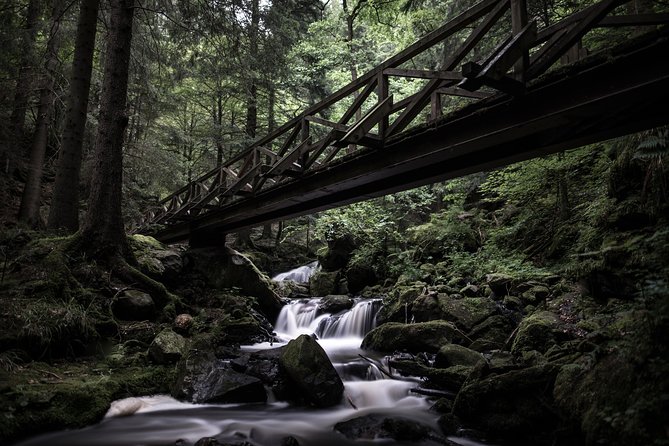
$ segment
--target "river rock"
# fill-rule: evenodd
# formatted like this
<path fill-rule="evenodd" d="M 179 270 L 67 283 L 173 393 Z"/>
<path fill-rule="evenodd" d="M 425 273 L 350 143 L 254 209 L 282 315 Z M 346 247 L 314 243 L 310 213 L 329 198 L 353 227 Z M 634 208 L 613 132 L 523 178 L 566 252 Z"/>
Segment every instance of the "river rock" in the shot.
<path fill-rule="evenodd" d="M 545 353 L 549 348 L 556 344 L 560 333 L 560 328 L 561 324 L 558 318 L 554 313 L 547 311 L 539 311 L 525 318 L 520 324 L 511 349 L 512 353 L 516 355 L 520 355 L 524 352 L 535 350 L 541 353 Z"/>
<path fill-rule="evenodd" d="M 510 371 L 504 374 L 488 376 L 480 380 L 469 380 L 458 394 L 454 403 L 453 414 L 472 427 L 483 430 L 498 438 L 508 440 L 515 444 L 544 444 L 546 433 L 555 431 L 560 422 L 552 395 L 555 378 L 559 370 L 559 366 L 551 365 L 543 365 L 520 370 Z"/>
<path fill-rule="evenodd" d="M 422 282 L 416 282 L 409 285 L 399 285 L 395 287 L 391 294 L 384 299 L 383 306 L 377 314 L 377 320 L 379 324 L 392 321 L 395 322 L 403 322 L 408 323 L 413 317 L 412 308 L 416 299 L 423 294 L 426 284 Z"/>
<path fill-rule="evenodd" d="M 435 360 L 435 367 L 445 368 L 458 365 L 469 366 L 473 366 L 481 360 L 483 359 L 483 355 L 480 353 L 462 346 L 455 344 L 447 344 L 442 346 L 437 353 Z"/>
<path fill-rule="evenodd" d="M 429 352 L 436 353 L 442 345 L 454 342 L 462 342 L 461 334 L 452 323 L 441 320 L 411 324 L 405 324 L 393 322 L 384 324 L 370 331 L 363 340 L 361 348 L 366 349 L 386 352 L 401 351 L 406 351 L 414 353 L 423 352 Z"/>
<path fill-rule="evenodd" d="M 112 304 L 112 310 L 115 317 L 122 320 L 130 320 L 134 321 L 147 320 L 153 320 L 156 316 L 156 307 L 154 301 L 150 295 L 144 292 L 137 290 L 125 290 Z"/>
<path fill-rule="evenodd" d="M 183 313 L 176 316 L 173 323 L 173 327 L 175 331 L 182 335 L 187 335 L 189 334 L 194 323 L 194 318 L 190 314 Z"/>
<path fill-rule="evenodd" d="M 413 442 L 420 441 L 425 439 L 434 432 L 431 428 L 418 422 L 408 419 L 400 417 L 391 417 L 375 414 L 369 414 L 346 421 L 337 423 L 334 427 L 336 431 L 340 432 L 346 437 L 353 440 L 374 440 L 383 438 L 392 439 L 398 441 L 408 441 Z"/>
<path fill-rule="evenodd" d="M 278 359 L 282 369 L 299 390 L 308 403 L 317 407 L 328 407 L 341 403 L 344 387 L 342 382 L 324 350 L 312 336 L 302 335 L 288 343 Z"/>
<path fill-rule="evenodd" d="M 486 282 L 496 296 L 501 298 L 509 294 L 512 285 L 514 281 L 513 277 L 509 275 L 500 273 L 496 273 L 492 274 L 488 274 L 486 277 Z"/>
<path fill-rule="evenodd" d="M 476 325 L 497 313 L 497 307 L 495 303 L 488 298 L 480 297 L 471 297 L 460 299 L 455 299 L 440 294 L 439 299 L 443 319 L 454 322 L 456 326 L 465 331 L 469 331 Z"/>
<path fill-rule="evenodd" d="M 322 271 L 318 271 L 310 277 L 309 284 L 310 293 L 314 296 L 323 296 L 335 294 L 339 291 L 339 271 L 330 272 Z"/>
<path fill-rule="evenodd" d="M 511 318 L 503 315 L 493 315 L 477 325 L 466 335 L 474 341 L 468 347 L 473 350 L 482 352 L 504 348 L 507 340 L 517 325 Z"/>
<path fill-rule="evenodd" d="M 318 307 L 319 312 L 324 313 L 328 313 L 335 314 L 345 310 L 351 309 L 354 304 L 354 300 L 347 295 L 328 295 L 323 297 Z"/>
<path fill-rule="evenodd" d="M 184 338 L 170 329 L 165 329 L 158 334 L 150 345 L 148 352 L 149 359 L 158 364 L 163 364 L 176 363 L 182 356 L 186 347 L 186 342 Z"/>
<path fill-rule="evenodd" d="M 224 362 L 217 359 L 212 352 L 201 350 L 192 350 L 182 358 L 177 367 L 177 377 L 171 393 L 175 398 L 195 403 L 234 403 L 265 402 L 267 397 L 264 387 L 260 379 L 244 374 L 235 371 Z"/>
<path fill-rule="evenodd" d="M 544 285 L 535 285 L 530 288 L 526 290 L 522 293 L 520 297 L 523 305 L 536 305 L 547 298 L 549 296 L 550 292 L 549 288 Z"/>

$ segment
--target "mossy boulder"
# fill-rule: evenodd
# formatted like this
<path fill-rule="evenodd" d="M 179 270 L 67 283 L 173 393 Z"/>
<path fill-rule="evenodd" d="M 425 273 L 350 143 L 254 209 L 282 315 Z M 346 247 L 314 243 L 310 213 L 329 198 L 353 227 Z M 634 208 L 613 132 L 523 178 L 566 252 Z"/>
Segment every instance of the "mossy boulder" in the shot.
<path fill-rule="evenodd" d="M 536 305 L 547 298 L 550 294 L 550 290 L 547 286 L 543 285 L 534 285 L 528 289 L 521 294 L 520 298 L 524 306 L 525 305 Z"/>
<path fill-rule="evenodd" d="M 507 341 L 517 325 L 513 318 L 503 315 L 493 315 L 475 326 L 467 333 L 467 337 L 473 341 L 468 347 L 473 350 L 481 352 L 506 348 L 506 341 Z"/>
<path fill-rule="evenodd" d="M 287 344 L 279 357 L 279 363 L 282 369 L 300 392 L 299 396 L 304 398 L 308 404 L 318 407 L 330 407 L 340 403 L 343 395 L 344 385 L 324 350 L 312 336 L 302 335 Z"/>
<path fill-rule="evenodd" d="M 230 248 L 203 248 L 189 250 L 186 254 L 188 267 L 199 272 L 210 286 L 217 289 L 223 289 L 236 288 L 246 295 L 256 298 L 257 307 L 269 320 L 275 320 L 283 305 L 280 297 L 275 290 L 275 285 L 268 276 L 261 272 L 251 261 L 247 256 Z"/>
<path fill-rule="evenodd" d="M 358 293 L 366 287 L 375 285 L 378 281 L 374 268 L 370 265 L 359 262 L 352 264 L 350 264 L 346 270 L 345 276 L 348 286 L 349 293 Z"/>
<path fill-rule="evenodd" d="M 392 322 L 384 324 L 370 331 L 363 340 L 361 348 L 383 352 L 404 351 L 413 353 L 424 352 L 436 353 L 443 344 L 455 342 L 462 342 L 461 332 L 450 322 L 441 320 L 410 324 Z"/>
<path fill-rule="evenodd" d="M 129 243 L 142 272 L 154 278 L 170 284 L 176 284 L 183 267 L 183 261 L 180 253 L 173 249 L 168 248 L 153 237 L 137 234 L 128 237 Z"/>
<path fill-rule="evenodd" d="M 458 365 L 469 366 L 473 366 L 483 359 L 483 355 L 480 353 L 457 344 L 446 344 L 441 347 L 437 353 L 435 360 L 435 367 L 444 368 Z"/>
<path fill-rule="evenodd" d="M 454 403 L 453 414 L 472 427 L 483 431 L 497 439 L 510 441 L 514 444 L 551 444 L 550 434 L 563 424 L 553 400 L 553 385 L 560 366 L 545 365 L 519 370 L 514 370 L 498 375 L 491 375 L 479 380 L 468 380 L 458 394 Z"/>
<path fill-rule="evenodd" d="M 186 347 L 186 342 L 184 338 L 170 329 L 165 329 L 158 334 L 150 345 L 148 352 L 149 359 L 158 364 L 166 364 L 175 363 L 181 358 L 185 351 Z"/>
<path fill-rule="evenodd" d="M 515 280 L 512 276 L 506 274 L 498 273 L 495 273 L 486 275 L 486 282 L 496 296 L 501 298 L 509 294 L 512 286 Z"/>
<path fill-rule="evenodd" d="M 515 338 L 511 350 L 515 355 L 520 355 L 524 352 L 535 350 L 541 353 L 545 353 L 550 347 L 556 344 L 560 335 L 560 321 L 554 313 L 547 311 L 538 311 L 522 320 L 520 324 Z"/>
<path fill-rule="evenodd" d="M 339 291 L 339 280 L 340 272 L 338 271 L 329 272 L 325 271 L 318 271 L 312 275 L 309 281 L 309 287 L 311 295 L 316 296 L 323 296 L 335 294 Z"/>
<path fill-rule="evenodd" d="M 464 331 L 469 331 L 476 325 L 496 314 L 498 310 L 496 304 L 488 298 L 482 297 L 469 297 L 460 299 L 456 299 L 443 295 L 439 295 L 439 301 L 442 318 L 446 320 L 451 321 L 457 326 Z"/>
<path fill-rule="evenodd" d="M 350 309 L 354 304 L 354 300 L 347 295 L 327 295 L 321 299 L 318 308 L 319 312 L 325 313 L 329 313 L 333 314 L 338 313 L 342 311 Z"/>
<path fill-rule="evenodd" d="M 413 316 L 413 304 L 416 299 L 423 294 L 426 284 L 422 282 L 417 282 L 407 285 L 397 285 L 388 296 L 384 298 L 383 305 L 377 316 L 377 321 L 380 323 L 391 322 L 409 322 Z"/>
<path fill-rule="evenodd" d="M 138 290 L 130 290 L 123 291 L 122 295 L 112 302 L 112 310 L 115 316 L 120 319 L 130 321 L 152 320 L 156 318 L 157 314 L 155 302 L 149 294 Z"/>

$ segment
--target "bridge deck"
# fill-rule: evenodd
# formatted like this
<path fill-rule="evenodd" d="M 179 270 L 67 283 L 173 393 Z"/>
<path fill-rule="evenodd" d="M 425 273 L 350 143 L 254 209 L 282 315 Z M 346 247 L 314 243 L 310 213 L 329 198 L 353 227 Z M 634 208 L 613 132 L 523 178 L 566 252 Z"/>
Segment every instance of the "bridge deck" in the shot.
<path fill-rule="evenodd" d="M 162 241 L 173 242 L 217 232 L 227 232 L 267 222 L 302 215 L 527 159 L 669 123 L 669 31 L 664 27 L 609 50 L 543 74 L 593 23 L 614 26 L 642 21 L 666 22 L 667 16 L 657 14 L 635 19 L 604 16 L 620 2 L 603 1 L 541 32 L 526 22 L 482 64 L 462 64 L 461 74 L 449 70 L 425 71 L 397 69 L 393 59 L 403 60 L 412 47 L 373 70 L 367 80 L 361 79 L 357 90 L 349 86 L 255 144 L 248 151 L 164 200 L 162 211 L 149 216 L 148 221 L 164 225 L 155 234 Z M 509 1 L 483 1 L 454 21 L 459 25 L 482 19 L 469 38 L 474 42 L 486 32 Z M 430 78 L 424 89 L 394 105 L 382 78 L 388 75 L 400 75 Z M 315 114 L 354 91 L 360 93 L 338 122 L 330 122 Z M 441 117 L 440 92 L 475 97 L 477 102 Z M 377 93 L 375 105 L 351 126 L 348 122 L 375 88 Z M 428 103 L 432 106 L 430 123 L 402 132 Z M 309 121 L 332 127 L 321 140 L 313 142 L 314 133 L 309 134 Z M 453 69 L 472 47 L 465 42 L 463 51 L 441 66 Z M 528 50 L 542 42 L 546 42 L 527 59 Z M 542 58 L 558 46 L 563 47 L 548 59 Z M 279 150 L 270 150 L 274 142 Z"/>

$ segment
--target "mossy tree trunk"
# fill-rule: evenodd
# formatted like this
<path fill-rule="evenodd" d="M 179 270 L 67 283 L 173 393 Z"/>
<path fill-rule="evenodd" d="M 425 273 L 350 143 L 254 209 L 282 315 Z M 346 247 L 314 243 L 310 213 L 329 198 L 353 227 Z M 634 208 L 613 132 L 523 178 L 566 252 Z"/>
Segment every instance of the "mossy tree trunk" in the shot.
<path fill-rule="evenodd" d="M 72 233 L 78 231 L 79 221 L 79 181 L 82 153 L 83 136 L 85 128 L 96 35 L 99 0 L 81 0 L 72 70 L 65 128 L 62 137 L 63 142 L 58 161 L 58 167 L 51 206 L 48 221 L 48 229 L 56 229 L 62 228 Z"/>
<path fill-rule="evenodd" d="M 98 258 L 107 259 L 118 257 L 127 258 L 132 255 L 126 239 L 121 205 L 122 189 L 122 149 L 124 134 L 128 121 L 126 106 L 134 8 L 134 0 L 111 0 L 110 28 L 107 37 L 106 50 L 98 130 L 96 140 L 92 180 L 87 212 L 80 233 L 84 249 Z"/>

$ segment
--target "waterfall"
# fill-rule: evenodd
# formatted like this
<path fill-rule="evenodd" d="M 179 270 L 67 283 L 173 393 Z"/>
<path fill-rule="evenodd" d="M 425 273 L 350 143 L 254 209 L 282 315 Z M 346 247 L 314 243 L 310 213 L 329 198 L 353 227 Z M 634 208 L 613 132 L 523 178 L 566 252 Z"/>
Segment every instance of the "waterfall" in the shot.
<path fill-rule="evenodd" d="M 287 272 L 281 273 L 273 277 L 272 280 L 279 282 L 288 280 L 293 281 L 297 283 L 307 283 L 312 275 L 318 268 L 318 262 L 314 261 L 306 265 L 301 266 Z"/>
<path fill-rule="evenodd" d="M 295 301 L 283 307 L 274 326 L 279 337 L 283 339 L 291 339 L 303 334 L 315 334 L 322 339 L 345 338 L 356 338 L 360 339 L 376 325 L 376 315 L 381 305 L 381 299 L 365 300 L 360 300 L 349 310 L 337 314 L 323 313 L 319 309 L 320 299 L 312 299 Z"/>

